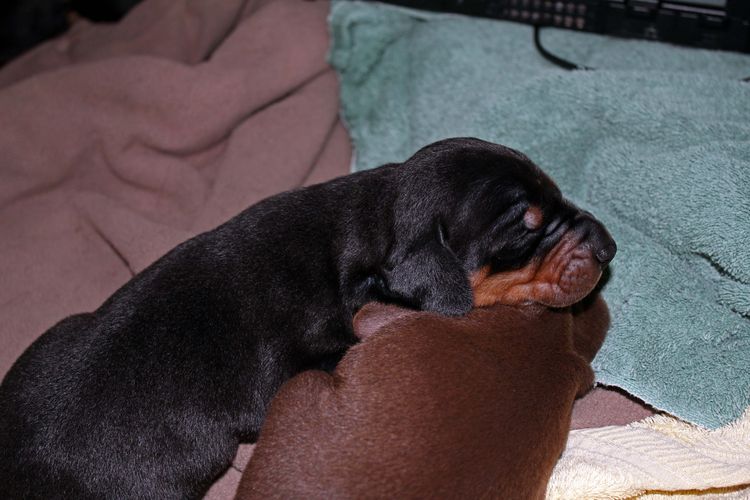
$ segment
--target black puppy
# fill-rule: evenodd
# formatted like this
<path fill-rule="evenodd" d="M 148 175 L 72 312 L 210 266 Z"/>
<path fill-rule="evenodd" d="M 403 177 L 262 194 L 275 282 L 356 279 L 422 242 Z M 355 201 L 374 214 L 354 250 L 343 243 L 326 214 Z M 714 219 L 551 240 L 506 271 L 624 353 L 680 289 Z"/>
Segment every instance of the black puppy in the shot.
<path fill-rule="evenodd" d="M 602 264 L 614 257 L 615 243 L 600 223 L 565 200 L 551 180 L 523 155 L 507 148 L 475 139 L 448 139 L 423 148 L 407 161 L 282 194 L 256 204 L 218 228 L 184 242 L 127 283 L 94 312 L 69 317 L 48 330 L 19 358 L 0 386 L 0 484 L 5 498 L 183 498 L 200 496 L 233 459 L 239 441 L 255 441 L 270 399 L 284 381 L 305 368 L 332 366 L 356 340 L 352 330 L 352 316 L 366 301 L 385 300 L 449 315 L 462 315 L 472 308 L 475 292 L 482 303 L 535 301 L 558 307 L 577 302 L 588 290 L 585 284 L 600 270 L 581 265 L 574 252 L 591 252 Z M 575 246 L 565 243 L 575 234 Z"/>

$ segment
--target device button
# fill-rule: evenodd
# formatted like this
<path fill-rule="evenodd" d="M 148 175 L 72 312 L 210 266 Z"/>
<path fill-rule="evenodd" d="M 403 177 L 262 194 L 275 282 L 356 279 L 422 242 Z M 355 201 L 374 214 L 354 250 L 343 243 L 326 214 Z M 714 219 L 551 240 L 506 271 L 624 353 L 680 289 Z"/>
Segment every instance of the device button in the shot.
<path fill-rule="evenodd" d="M 656 10 L 655 6 L 649 4 L 639 3 L 634 3 L 629 6 L 629 11 L 631 15 L 635 17 L 646 18 L 650 18 L 655 14 Z"/>
<path fill-rule="evenodd" d="M 707 27 L 714 29 L 720 29 L 724 27 L 725 22 L 725 18 L 723 16 L 707 15 L 702 17 L 702 24 Z"/>

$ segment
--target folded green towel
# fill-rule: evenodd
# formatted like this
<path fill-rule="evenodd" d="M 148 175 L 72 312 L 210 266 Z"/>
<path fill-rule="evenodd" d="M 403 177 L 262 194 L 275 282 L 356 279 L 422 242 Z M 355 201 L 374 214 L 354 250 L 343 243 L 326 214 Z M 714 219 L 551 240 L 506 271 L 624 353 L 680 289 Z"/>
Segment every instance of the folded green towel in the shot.
<path fill-rule="evenodd" d="M 340 75 L 343 113 L 356 149 L 355 171 L 406 158 L 426 143 L 450 136 L 475 136 L 523 150 L 556 180 L 565 194 L 603 219 L 620 246 L 604 290 L 614 319 L 610 333 L 594 364 L 599 382 L 620 387 L 660 409 L 697 424 L 714 428 L 737 418 L 750 403 L 750 84 L 739 81 L 750 74 L 750 56 L 556 30 L 543 33 L 542 42 L 557 54 L 597 71 L 566 72 L 544 61 L 535 50 L 530 26 L 450 15 L 427 14 L 378 4 L 341 1 L 334 3 L 329 21 L 333 38 L 330 59 Z"/>

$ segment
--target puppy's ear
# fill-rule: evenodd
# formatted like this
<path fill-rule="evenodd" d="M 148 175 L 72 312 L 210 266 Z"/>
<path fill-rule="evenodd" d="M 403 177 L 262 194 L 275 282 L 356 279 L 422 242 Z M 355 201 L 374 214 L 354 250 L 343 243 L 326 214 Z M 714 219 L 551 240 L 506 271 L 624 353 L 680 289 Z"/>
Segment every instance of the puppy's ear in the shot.
<path fill-rule="evenodd" d="M 420 244 L 414 247 L 399 261 L 389 269 L 383 269 L 383 277 L 389 293 L 421 310 L 432 311 L 447 315 L 464 315 L 473 307 L 473 293 L 466 273 L 458 259 L 446 244 L 442 228 L 438 226 L 436 231 Z"/>
<path fill-rule="evenodd" d="M 364 305 L 355 315 L 353 319 L 353 325 L 355 334 L 360 340 L 364 340 L 386 326 L 401 318 L 418 313 L 417 311 L 401 307 L 391 304 L 385 304 L 377 302 L 371 302 Z"/>

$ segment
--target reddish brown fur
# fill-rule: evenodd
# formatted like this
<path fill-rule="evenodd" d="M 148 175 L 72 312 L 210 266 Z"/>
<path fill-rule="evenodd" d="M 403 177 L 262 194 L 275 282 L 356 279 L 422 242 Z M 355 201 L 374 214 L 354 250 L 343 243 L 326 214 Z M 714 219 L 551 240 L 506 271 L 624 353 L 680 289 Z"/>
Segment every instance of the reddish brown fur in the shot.
<path fill-rule="evenodd" d="M 481 307 L 499 303 L 513 305 L 534 302 L 554 307 L 562 307 L 579 301 L 591 291 L 601 277 L 602 269 L 589 250 L 581 246 L 577 236 L 571 232 L 567 232 L 560 240 L 544 257 L 533 259 L 524 267 L 515 270 L 490 274 L 490 267 L 486 266 L 474 273 L 470 279 L 474 295 L 474 306 Z"/>
<path fill-rule="evenodd" d="M 472 311 L 467 317 L 451 318 L 423 312 L 408 312 L 368 304 L 354 322 L 364 341 L 350 350 L 332 375 L 319 371 L 306 371 L 286 383 L 273 401 L 256 448 L 240 486 L 237 498 L 463 498 L 542 499 L 553 467 L 563 448 L 567 437 L 574 398 L 585 392 L 594 381 L 589 362 L 600 346 L 608 326 L 608 312 L 603 300 L 597 296 L 579 311 L 553 310 L 538 306 L 518 307 L 500 305 Z"/>

